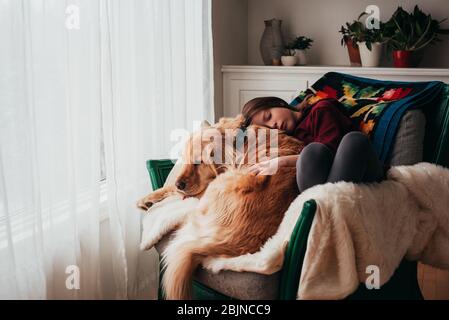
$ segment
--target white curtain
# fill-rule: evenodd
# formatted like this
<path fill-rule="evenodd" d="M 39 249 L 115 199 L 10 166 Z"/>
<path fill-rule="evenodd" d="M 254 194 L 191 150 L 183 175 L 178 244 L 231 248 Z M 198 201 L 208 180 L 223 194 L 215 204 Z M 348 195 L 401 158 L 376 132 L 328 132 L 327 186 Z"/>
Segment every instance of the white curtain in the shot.
<path fill-rule="evenodd" d="M 168 158 L 177 141 L 170 140 L 173 130 L 183 128 L 191 130 L 195 120 L 213 120 L 210 0 L 0 0 L 0 299 L 156 298 L 158 265 L 156 252 L 139 252 L 141 214 L 135 207 L 136 200 L 151 190 L 144 161 L 153 158 Z"/>

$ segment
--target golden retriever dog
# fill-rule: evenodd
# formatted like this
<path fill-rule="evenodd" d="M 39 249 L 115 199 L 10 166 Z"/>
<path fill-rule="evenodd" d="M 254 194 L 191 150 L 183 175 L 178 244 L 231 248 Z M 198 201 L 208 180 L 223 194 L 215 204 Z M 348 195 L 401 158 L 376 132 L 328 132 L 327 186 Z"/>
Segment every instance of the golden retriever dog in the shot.
<path fill-rule="evenodd" d="M 175 237 L 163 253 L 163 263 L 165 267 L 163 278 L 163 289 L 166 299 L 191 299 L 192 295 L 191 282 L 194 271 L 206 258 L 217 257 L 234 257 L 249 253 L 257 252 L 268 239 L 275 234 L 288 207 L 298 194 L 295 179 L 295 168 L 281 168 L 277 174 L 270 176 L 255 176 L 247 173 L 243 170 L 230 169 L 211 182 L 199 204 L 198 211 L 188 217 L 188 221 L 176 231 Z"/>
<path fill-rule="evenodd" d="M 235 160 L 236 136 L 231 134 L 231 140 L 227 139 L 227 130 L 234 132 L 241 126 L 242 119 L 240 116 L 235 118 L 223 118 L 213 126 L 203 126 L 201 132 L 194 133 L 188 140 L 183 155 L 183 165 L 174 185 L 166 186 L 149 194 L 137 203 L 140 208 L 146 210 L 153 204 L 176 192 L 188 197 L 200 198 L 199 207 L 176 232 L 175 236 L 163 254 L 162 258 L 165 269 L 163 280 L 164 293 L 167 299 L 191 299 L 191 276 L 204 259 L 214 257 L 233 257 L 248 253 L 254 253 L 275 233 L 289 205 L 299 193 L 296 182 L 296 167 L 281 167 L 272 175 L 255 175 L 248 173 L 249 159 L 249 152 L 248 140 L 245 140 L 243 152 L 239 160 Z M 298 154 L 305 144 L 279 130 L 276 150 L 267 143 L 257 146 L 255 163 L 262 160 L 260 156 L 275 151 L 278 156 Z M 266 127 L 250 126 L 258 138 L 261 131 L 266 133 Z M 230 148 L 234 162 L 228 163 L 216 159 L 225 160 Z M 201 153 L 194 148 L 200 144 Z M 215 139 L 209 139 L 213 134 Z"/>
<path fill-rule="evenodd" d="M 208 138 L 214 134 L 208 134 L 209 129 L 214 133 L 218 130 L 221 134 L 221 145 L 225 145 L 225 134 L 226 130 L 236 130 L 240 128 L 243 121 L 242 115 L 232 118 L 221 118 L 218 123 L 211 125 L 207 122 L 203 122 L 201 131 L 196 132 L 189 138 L 182 156 L 182 166 L 176 180 L 175 184 L 165 186 L 148 194 L 137 202 L 137 207 L 143 210 L 147 211 L 153 204 L 161 201 L 167 197 L 174 194 L 181 194 L 187 197 L 192 197 L 201 198 L 201 197 L 211 181 L 230 167 L 210 160 L 210 154 L 203 152 L 199 155 L 193 151 L 193 145 L 201 145 L 201 151 L 207 151 L 214 148 L 219 149 L 215 140 L 211 142 Z M 303 143 L 281 132 L 279 135 L 278 148 L 279 156 L 285 155 L 296 154 L 303 148 Z M 253 129 L 265 128 L 257 126 L 249 126 Z M 265 151 L 270 152 L 270 147 L 268 144 Z M 259 153 L 264 153 L 264 149 L 260 148 Z M 249 161 L 247 156 L 244 160 Z M 258 163 L 259 156 L 256 160 Z M 256 136 L 258 132 L 256 129 Z"/>
<path fill-rule="evenodd" d="M 182 166 L 174 185 L 168 185 L 152 192 L 137 202 L 138 208 L 147 211 L 153 204 L 163 200 L 167 197 L 176 193 L 184 195 L 186 197 L 195 197 L 200 198 L 209 184 L 216 176 L 224 171 L 227 167 L 215 162 L 210 161 L 209 154 L 205 153 L 211 148 L 211 140 L 206 138 L 214 135 L 218 131 L 222 137 L 221 144 L 225 144 L 225 131 L 239 129 L 243 120 L 241 116 L 234 118 L 221 118 L 217 124 L 211 125 L 204 121 L 200 131 L 196 132 L 189 138 L 182 156 Z M 193 146 L 201 145 L 200 153 L 195 152 Z M 219 141 L 213 141 L 215 147 Z M 207 134 L 209 129 L 212 134 Z"/>
<path fill-rule="evenodd" d="M 235 163 L 217 164 L 217 149 L 217 140 L 227 149 L 235 150 L 235 135 L 231 144 L 226 138 L 226 129 L 240 128 L 241 118 L 224 119 L 209 129 L 218 129 L 219 137 L 212 140 L 198 134 L 193 134 L 188 141 L 182 158 L 186 160 L 176 181 L 175 186 L 169 186 L 156 191 L 139 201 L 138 206 L 145 209 L 169 195 L 178 192 L 186 196 L 200 197 L 198 208 L 176 232 L 174 237 L 163 254 L 162 258 L 165 269 L 163 280 L 163 287 L 166 299 L 191 299 L 191 282 L 194 271 L 206 258 L 217 257 L 233 257 L 248 253 L 254 253 L 275 233 L 289 205 L 299 193 L 296 182 L 296 167 L 280 167 L 273 175 L 255 175 L 248 173 L 249 160 L 248 155 L 249 146 L 246 141 L 244 155 Z M 298 154 L 304 146 L 302 142 L 279 131 L 277 150 L 278 156 Z M 256 162 L 260 160 L 259 155 L 263 155 L 270 151 L 270 145 L 257 145 Z M 200 143 L 202 151 L 199 153 L 194 151 L 196 143 Z M 250 126 L 258 135 L 262 127 Z M 224 159 L 227 152 L 220 152 L 218 158 Z"/>

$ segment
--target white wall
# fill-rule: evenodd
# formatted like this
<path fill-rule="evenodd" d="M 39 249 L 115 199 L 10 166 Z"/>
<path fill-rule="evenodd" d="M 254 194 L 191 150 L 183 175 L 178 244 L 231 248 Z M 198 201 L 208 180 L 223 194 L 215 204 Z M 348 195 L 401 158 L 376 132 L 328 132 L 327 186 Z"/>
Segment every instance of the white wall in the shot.
<path fill-rule="evenodd" d="M 386 21 L 400 4 L 406 10 L 412 9 L 417 3 L 423 11 L 431 13 L 432 17 L 439 20 L 449 16 L 449 0 L 395 0 L 296 0 L 248 0 L 248 64 L 259 65 L 263 64 L 259 50 L 259 42 L 264 29 L 264 20 L 274 18 L 283 19 L 283 30 L 285 35 L 307 35 L 315 40 L 312 48 L 309 52 L 309 65 L 349 65 L 346 48 L 341 47 L 340 43 L 341 35 L 338 31 L 341 25 L 356 18 L 369 4 L 379 5 L 382 21 Z M 449 67 L 449 36 L 446 36 L 444 41 L 429 49 L 422 63 L 421 67 Z M 443 26 L 449 29 L 449 21 L 445 21 Z"/>
<path fill-rule="evenodd" d="M 224 65 L 235 64 L 242 65 L 247 64 L 248 52 L 248 4 L 247 0 L 212 0 L 212 17 L 214 61 L 214 89 L 215 117 L 217 119 L 223 115 L 222 81 L 221 66 Z"/>

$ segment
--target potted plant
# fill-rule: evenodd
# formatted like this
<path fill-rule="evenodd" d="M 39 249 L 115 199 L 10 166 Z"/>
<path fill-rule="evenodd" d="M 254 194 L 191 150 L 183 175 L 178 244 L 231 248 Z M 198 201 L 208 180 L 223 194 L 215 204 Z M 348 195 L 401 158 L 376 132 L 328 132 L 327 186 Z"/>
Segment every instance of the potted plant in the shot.
<path fill-rule="evenodd" d="M 307 63 L 306 50 L 308 50 L 311 46 L 314 40 L 310 38 L 303 36 L 297 36 L 292 42 L 292 46 L 295 51 L 295 55 L 297 58 L 297 64 L 300 65 L 306 65 Z"/>
<path fill-rule="evenodd" d="M 346 26 L 342 26 L 340 32 L 344 35 L 341 41 L 342 45 L 346 45 L 348 48 L 348 52 L 350 56 L 351 66 L 375 67 L 379 65 L 382 54 L 383 46 L 383 42 L 385 41 L 384 32 L 384 24 L 379 21 L 379 28 L 373 28 L 371 29 L 367 28 L 364 22 L 359 20 L 368 13 L 364 12 L 359 15 L 358 19 L 350 23 L 346 23 Z"/>
<path fill-rule="evenodd" d="M 386 40 L 385 33 L 385 24 L 379 21 L 379 28 L 368 29 L 364 24 L 363 27 L 357 35 L 357 42 L 358 42 L 361 60 L 362 67 L 376 67 L 380 65 L 380 61 L 382 56 L 383 49 L 383 45 Z M 365 14 L 367 13 L 363 13 L 359 16 L 359 20 Z"/>
<path fill-rule="evenodd" d="M 442 40 L 437 37 L 441 34 L 449 34 L 449 30 L 442 29 L 440 25 L 444 20 L 441 21 L 433 20 L 430 14 L 426 14 L 417 6 L 415 6 L 413 12 L 410 13 L 399 7 L 390 19 L 385 25 L 385 31 L 387 35 L 387 42 L 389 51 L 392 51 L 394 67 L 416 67 L 419 63 L 424 53 L 423 49 L 432 44 Z"/>
<path fill-rule="evenodd" d="M 361 67 L 361 59 L 358 45 L 357 44 L 357 40 L 364 27 L 362 23 L 355 19 L 352 23 L 346 22 L 341 28 L 339 32 L 342 33 L 341 45 L 348 47 L 348 53 L 350 61 L 351 66 Z"/>
<path fill-rule="evenodd" d="M 296 65 L 297 61 L 297 57 L 295 55 L 295 47 L 294 49 L 295 43 L 292 41 L 291 41 L 285 46 L 284 51 L 284 52 L 281 58 L 282 65 L 287 66 L 292 66 Z"/>

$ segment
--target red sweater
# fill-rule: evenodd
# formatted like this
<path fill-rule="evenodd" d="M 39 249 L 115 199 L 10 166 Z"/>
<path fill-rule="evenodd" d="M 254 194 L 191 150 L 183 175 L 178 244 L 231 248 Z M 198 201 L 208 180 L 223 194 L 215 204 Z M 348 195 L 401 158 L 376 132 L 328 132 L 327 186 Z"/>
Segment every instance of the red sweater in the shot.
<path fill-rule="evenodd" d="M 294 132 L 293 136 L 305 142 L 306 145 L 312 142 L 317 142 L 322 143 L 329 147 L 335 153 L 341 140 L 345 134 L 351 131 L 356 131 L 357 129 L 349 117 L 344 114 L 337 106 L 340 102 L 334 99 L 327 99 L 325 100 L 321 100 L 306 109 L 303 116 Z"/>

